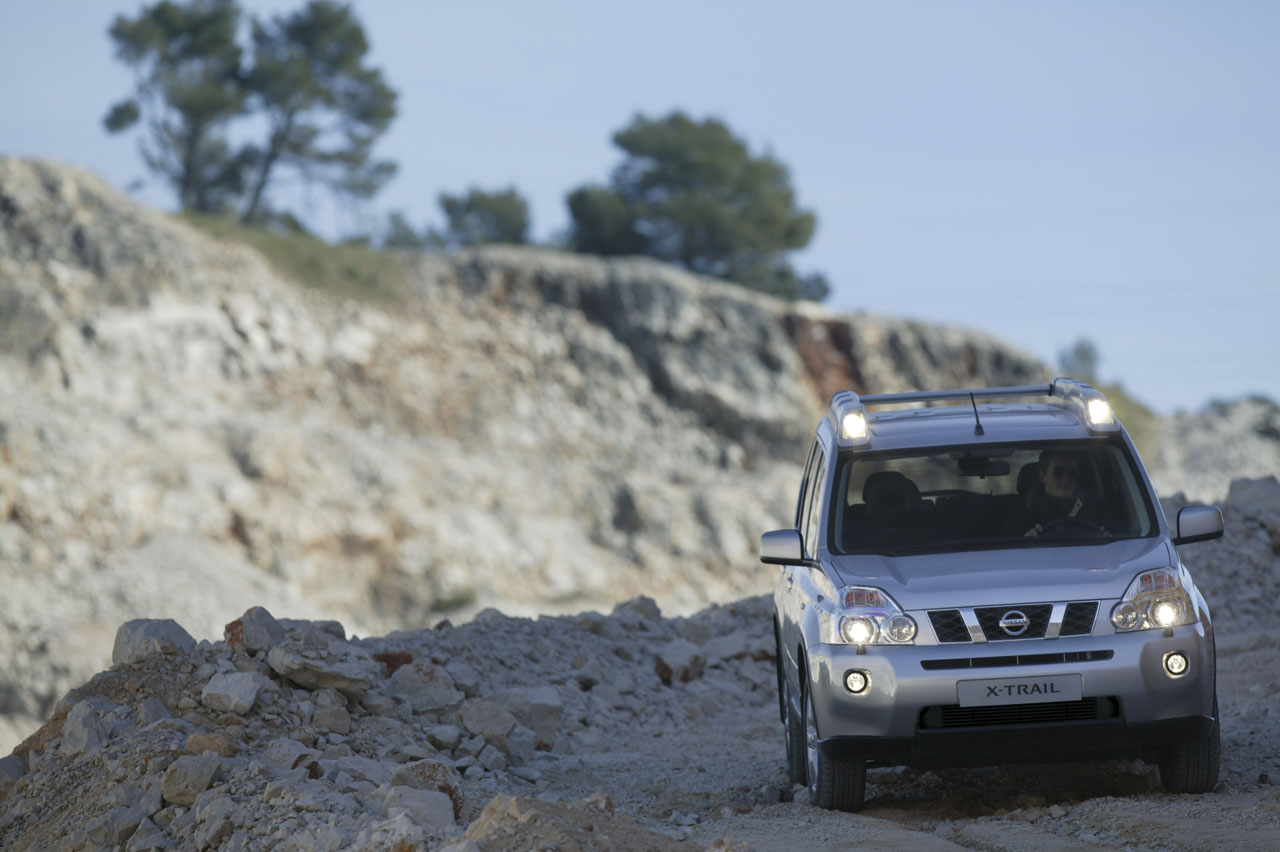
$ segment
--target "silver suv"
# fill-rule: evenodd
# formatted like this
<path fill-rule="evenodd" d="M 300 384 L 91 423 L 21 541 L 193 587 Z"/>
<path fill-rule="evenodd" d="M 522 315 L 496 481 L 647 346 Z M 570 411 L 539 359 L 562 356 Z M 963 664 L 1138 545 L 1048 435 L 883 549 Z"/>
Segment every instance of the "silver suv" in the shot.
<path fill-rule="evenodd" d="M 817 431 L 799 491 L 794 527 L 762 535 L 761 561 L 780 566 L 774 601 L 779 698 L 790 778 L 807 786 L 814 805 L 856 811 L 864 802 L 867 766 L 977 767 L 1019 761 L 1098 760 L 1135 756 L 1157 763 L 1166 790 L 1203 793 L 1217 786 L 1219 757 L 1214 641 L 1208 607 L 1174 546 L 1221 537 L 1223 517 L 1217 507 L 1183 507 L 1171 530 L 1131 441 L 1102 394 L 1083 382 L 1061 378 L 1048 385 L 876 395 L 836 394 Z"/>

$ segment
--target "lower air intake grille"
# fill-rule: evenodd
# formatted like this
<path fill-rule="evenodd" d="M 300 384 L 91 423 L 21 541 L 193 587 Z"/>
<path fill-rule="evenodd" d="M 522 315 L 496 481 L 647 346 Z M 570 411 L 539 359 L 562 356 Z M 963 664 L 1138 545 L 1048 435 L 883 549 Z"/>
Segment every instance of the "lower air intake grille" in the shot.
<path fill-rule="evenodd" d="M 927 707 L 921 712 L 920 725 L 921 729 L 937 729 L 1009 725 L 1029 725 L 1114 718 L 1120 714 L 1117 698 L 1086 698 L 1078 701 L 1001 705 L 985 707 L 961 707 L 957 705 Z"/>
<path fill-rule="evenodd" d="M 921 661 L 922 668 L 926 670 L 936 670 L 1062 664 L 1071 664 L 1111 660 L 1115 654 L 1111 649 L 1081 652 L 1052 653 L 956 658 L 926 659 Z"/>

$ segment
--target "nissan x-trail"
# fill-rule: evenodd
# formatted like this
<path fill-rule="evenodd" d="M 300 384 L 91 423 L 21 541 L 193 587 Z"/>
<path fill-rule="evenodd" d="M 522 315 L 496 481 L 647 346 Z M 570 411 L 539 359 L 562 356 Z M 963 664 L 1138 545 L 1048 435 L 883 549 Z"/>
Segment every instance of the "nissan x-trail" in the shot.
<path fill-rule="evenodd" d="M 867 766 L 957 767 L 1025 761 L 1094 760 L 1137 756 L 1156 763 L 1168 791 L 1204 792 L 1217 784 L 1219 751 L 1214 645 L 1209 608 L 1174 546 L 1222 536 L 1222 515 L 1216 507 L 1184 507 L 1170 528 L 1131 441 L 1102 393 L 1079 381 L 1059 379 L 1048 385 L 860 396 L 849 391 L 837 394 L 818 426 L 799 491 L 793 528 L 763 534 L 760 559 L 780 567 L 774 595 L 778 685 L 788 773 L 819 807 L 856 810 L 864 804 Z"/>

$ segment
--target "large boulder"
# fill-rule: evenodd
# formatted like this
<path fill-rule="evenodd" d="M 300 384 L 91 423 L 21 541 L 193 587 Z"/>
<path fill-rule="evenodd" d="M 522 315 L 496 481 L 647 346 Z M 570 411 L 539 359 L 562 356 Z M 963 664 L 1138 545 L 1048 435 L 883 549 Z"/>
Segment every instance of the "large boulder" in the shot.
<path fill-rule="evenodd" d="M 196 643 L 193 637 L 173 619 L 134 619 L 124 623 L 117 630 L 111 658 L 112 665 L 120 665 L 140 659 L 148 655 L 157 653 L 184 654 L 194 649 Z"/>

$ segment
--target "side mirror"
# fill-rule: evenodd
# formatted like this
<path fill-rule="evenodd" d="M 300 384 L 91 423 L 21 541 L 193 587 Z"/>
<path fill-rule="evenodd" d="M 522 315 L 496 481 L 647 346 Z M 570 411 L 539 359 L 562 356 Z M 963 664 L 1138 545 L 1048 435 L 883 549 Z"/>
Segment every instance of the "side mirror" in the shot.
<path fill-rule="evenodd" d="M 1172 543 L 1179 545 L 1221 538 L 1225 531 L 1220 508 L 1212 506 L 1192 506 L 1179 509 L 1176 524 L 1176 534 Z"/>
<path fill-rule="evenodd" d="M 760 549 L 760 561 L 769 564 L 798 564 L 804 562 L 803 542 L 799 531 L 794 529 L 785 529 L 766 532 L 761 536 Z"/>

